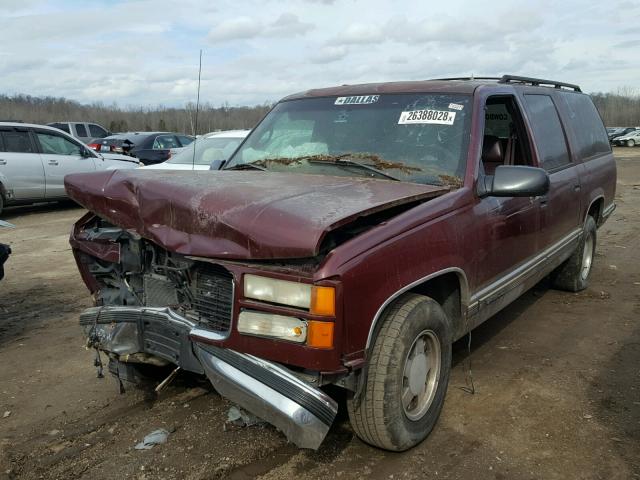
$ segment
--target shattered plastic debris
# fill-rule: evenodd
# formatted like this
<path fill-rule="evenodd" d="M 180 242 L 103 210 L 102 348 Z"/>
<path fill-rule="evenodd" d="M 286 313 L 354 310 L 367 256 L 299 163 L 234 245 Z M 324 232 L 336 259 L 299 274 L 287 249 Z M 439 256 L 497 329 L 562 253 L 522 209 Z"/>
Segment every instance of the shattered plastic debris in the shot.
<path fill-rule="evenodd" d="M 156 445 L 166 443 L 169 433 L 166 429 L 158 429 L 145 436 L 142 442 L 138 443 L 135 447 L 136 450 L 147 450 L 152 448 Z"/>
<path fill-rule="evenodd" d="M 227 423 L 231 423 L 237 426 L 241 427 L 257 425 L 265 423 L 262 419 L 247 412 L 235 406 L 231 406 L 228 412 L 227 419 Z"/>

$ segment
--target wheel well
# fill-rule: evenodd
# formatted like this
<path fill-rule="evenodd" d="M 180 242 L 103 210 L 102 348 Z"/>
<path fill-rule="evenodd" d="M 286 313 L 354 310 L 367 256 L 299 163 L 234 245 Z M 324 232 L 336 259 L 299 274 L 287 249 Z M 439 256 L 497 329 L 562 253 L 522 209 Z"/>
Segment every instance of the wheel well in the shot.
<path fill-rule="evenodd" d="M 409 290 L 409 292 L 420 294 L 431 298 L 440 304 L 452 323 L 454 336 L 457 333 L 460 327 L 462 315 L 462 290 L 459 276 L 454 272 L 449 272 L 418 285 Z"/>
<path fill-rule="evenodd" d="M 590 206 L 587 215 L 593 217 L 599 227 L 601 223 L 602 215 L 604 203 L 604 198 L 599 198 L 594 200 Z"/>

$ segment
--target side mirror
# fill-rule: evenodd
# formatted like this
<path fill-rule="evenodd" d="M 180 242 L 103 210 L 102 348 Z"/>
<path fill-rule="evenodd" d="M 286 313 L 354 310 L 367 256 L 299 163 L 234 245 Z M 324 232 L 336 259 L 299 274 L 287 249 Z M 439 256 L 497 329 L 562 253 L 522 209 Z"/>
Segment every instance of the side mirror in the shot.
<path fill-rule="evenodd" d="M 225 165 L 226 161 L 227 160 L 218 159 L 211 161 L 209 170 L 220 170 Z"/>
<path fill-rule="evenodd" d="M 494 175 L 487 175 L 479 179 L 478 184 L 478 196 L 511 197 L 528 197 L 545 195 L 549 189 L 550 182 L 548 174 L 544 169 L 526 166 L 507 166 L 503 165 L 496 168 Z"/>

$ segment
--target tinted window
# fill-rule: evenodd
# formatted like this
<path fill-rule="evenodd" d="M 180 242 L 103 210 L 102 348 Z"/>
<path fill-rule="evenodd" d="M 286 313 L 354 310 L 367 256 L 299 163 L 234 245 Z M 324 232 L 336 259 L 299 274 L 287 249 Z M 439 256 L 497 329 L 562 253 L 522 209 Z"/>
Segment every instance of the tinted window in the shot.
<path fill-rule="evenodd" d="M 39 142 L 41 146 L 42 153 L 46 154 L 69 155 L 80 155 L 80 146 L 59 135 L 54 134 L 36 133 Z"/>
<path fill-rule="evenodd" d="M 2 134 L 4 146 L 4 151 L 8 152 L 25 153 L 29 153 L 34 152 L 34 150 L 30 140 L 29 133 L 25 131 L 3 131 Z"/>
<path fill-rule="evenodd" d="M 571 125 L 576 137 L 578 155 L 583 158 L 588 158 L 593 156 L 611 152 L 607 134 L 601 119 L 590 97 L 582 94 L 563 94 L 562 97 L 567 107 L 571 121 Z"/>
<path fill-rule="evenodd" d="M 179 148 L 181 147 L 173 135 L 160 135 L 154 140 L 153 149 L 164 149 Z"/>
<path fill-rule="evenodd" d="M 75 128 L 77 136 L 82 137 L 86 137 L 88 136 L 87 133 L 85 126 L 82 124 L 75 124 Z"/>
<path fill-rule="evenodd" d="M 541 166 L 547 170 L 552 170 L 563 166 L 570 163 L 565 137 L 556 109 L 550 96 L 544 95 L 525 95 L 535 141 L 540 157 Z"/>
<path fill-rule="evenodd" d="M 93 124 L 88 124 L 89 128 L 90 136 L 99 138 L 103 138 L 107 136 L 107 132 L 104 129 L 97 125 Z"/>
<path fill-rule="evenodd" d="M 70 133 L 69 127 L 68 124 L 60 123 L 56 123 L 49 125 L 55 128 L 59 129 L 66 132 L 66 133 Z"/>

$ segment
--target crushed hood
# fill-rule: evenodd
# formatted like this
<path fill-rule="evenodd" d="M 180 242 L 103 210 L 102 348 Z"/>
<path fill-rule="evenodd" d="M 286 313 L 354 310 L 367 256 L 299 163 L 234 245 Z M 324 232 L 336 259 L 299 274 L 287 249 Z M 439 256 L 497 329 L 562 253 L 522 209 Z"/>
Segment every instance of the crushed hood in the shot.
<path fill-rule="evenodd" d="M 72 199 L 111 223 L 126 229 L 133 229 L 142 236 L 169 250 L 187 255 L 237 259 L 303 258 L 317 255 L 326 234 L 363 216 L 408 203 L 429 199 L 447 192 L 447 187 L 434 186 L 365 178 L 252 171 L 144 171 L 135 169 L 69 175 L 65 177 L 65 188 Z"/>

